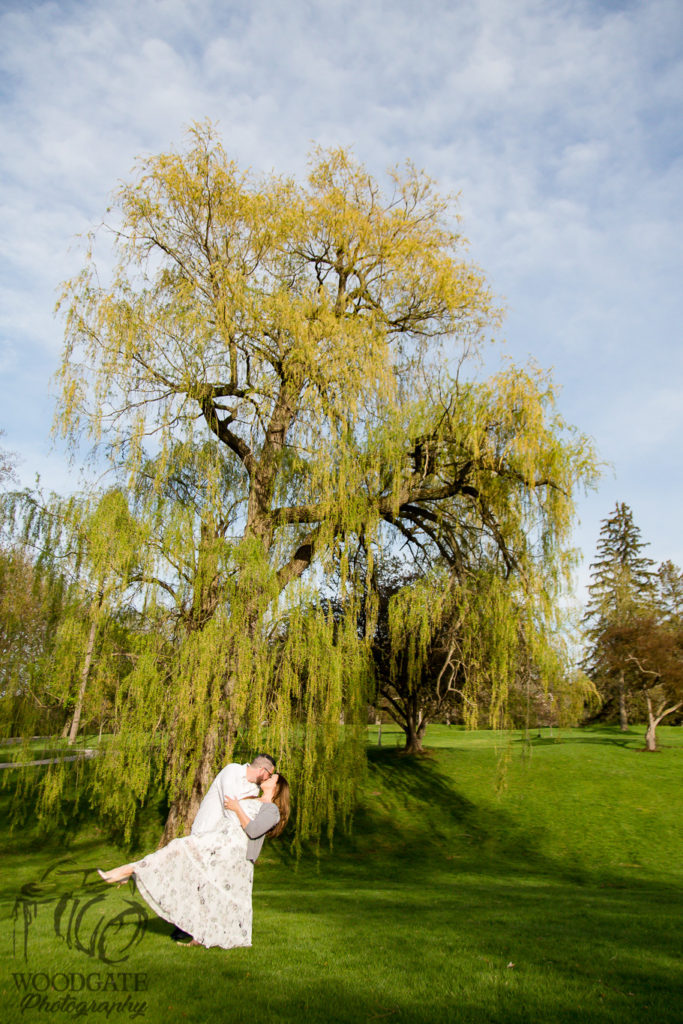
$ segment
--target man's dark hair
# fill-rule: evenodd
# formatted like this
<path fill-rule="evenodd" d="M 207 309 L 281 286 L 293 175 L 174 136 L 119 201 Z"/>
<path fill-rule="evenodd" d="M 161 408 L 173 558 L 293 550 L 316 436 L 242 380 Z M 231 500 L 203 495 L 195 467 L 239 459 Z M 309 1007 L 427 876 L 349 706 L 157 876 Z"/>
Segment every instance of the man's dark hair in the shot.
<path fill-rule="evenodd" d="M 275 772 L 276 764 L 274 759 L 270 755 L 261 753 L 255 756 L 251 762 L 251 766 L 256 768 L 261 767 L 272 767 L 272 771 Z"/>

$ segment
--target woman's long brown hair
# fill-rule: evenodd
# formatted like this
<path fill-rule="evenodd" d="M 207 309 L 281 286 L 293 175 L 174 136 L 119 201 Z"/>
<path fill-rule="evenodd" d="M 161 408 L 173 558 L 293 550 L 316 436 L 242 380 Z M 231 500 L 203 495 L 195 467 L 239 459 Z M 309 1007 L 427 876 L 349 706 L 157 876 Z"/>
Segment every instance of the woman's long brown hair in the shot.
<path fill-rule="evenodd" d="M 278 808 L 280 815 L 280 819 L 276 825 L 269 831 L 268 835 L 272 837 L 276 837 L 281 834 L 285 827 L 290 815 L 290 790 L 289 783 L 283 775 L 279 774 L 277 786 L 273 797 L 273 801 Z"/>

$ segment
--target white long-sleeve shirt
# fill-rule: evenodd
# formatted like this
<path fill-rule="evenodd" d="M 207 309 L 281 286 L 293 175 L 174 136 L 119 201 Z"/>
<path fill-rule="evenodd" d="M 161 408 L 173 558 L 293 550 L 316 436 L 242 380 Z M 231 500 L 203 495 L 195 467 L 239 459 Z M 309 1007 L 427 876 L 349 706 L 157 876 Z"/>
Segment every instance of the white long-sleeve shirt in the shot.
<path fill-rule="evenodd" d="M 227 812 L 224 806 L 224 798 L 228 796 L 238 799 L 242 799 L 258 795 L 260 789 L 257 785 L 248 781 L 246 775 L 248 764 L 231 763 L 224 767 L 215 778 L 205 796 L 199 808 L 191 829 L 191 834 L 198 834 L 211 831 L 218 827 Z"/>

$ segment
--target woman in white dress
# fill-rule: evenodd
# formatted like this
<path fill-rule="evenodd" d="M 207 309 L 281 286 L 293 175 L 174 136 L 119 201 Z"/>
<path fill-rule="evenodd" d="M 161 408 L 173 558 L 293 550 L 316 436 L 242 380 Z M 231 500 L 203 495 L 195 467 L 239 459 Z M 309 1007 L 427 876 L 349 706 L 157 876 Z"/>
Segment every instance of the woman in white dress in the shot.
<path fill-rule="evenodd" d="M 253 865 L 260 852 L 265 835 L 276 836 L 282 832 L 288 820 L 290 807 L 289 786 L 284 776 L 275 774 L 261 784 L 262 793 L 260 797 L 237 800 L 227 797 L 224 804 L 229 812 L 214 831 L 175 839 L 165 847 L 139 860 L 99 874 L 108 884 L 121 883 L 134 875 L 138 890 L 155 913 L 192 936 L 191 944 L 227 948 L 251 946 Z"/>

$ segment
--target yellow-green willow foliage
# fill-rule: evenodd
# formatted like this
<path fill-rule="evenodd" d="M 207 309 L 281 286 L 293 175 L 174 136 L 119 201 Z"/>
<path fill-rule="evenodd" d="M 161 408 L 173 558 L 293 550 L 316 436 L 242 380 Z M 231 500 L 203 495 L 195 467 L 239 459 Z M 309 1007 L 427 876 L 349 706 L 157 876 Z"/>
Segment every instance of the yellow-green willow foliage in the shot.
<path fill-rule="evenodd" d="M 59 587 L 60 605 L 53 615 L 53 624 L 50 693 L 65 708 L 83 703 L 78 691 L 85 691 L 100 624 L 121 610 L 121 596 L 127 589 L 136 561 L 136 552 L 141 535 L 129 512 L 126 499 L 120 490 L 114 490 L 90 496 L 79 495 L 64 501 L 53 495 L 45 500 L 41 495 L 25 492 L 10 496 L 5 505 L 13 520 L 12 535 L 23 543 L 34 572 L 44 581 L 51 580 Z M 73 742 L 81 715 L 77 710 Z M 88 665 L 84 665 L 84 653 L 89 651 Z M 79 681 L 74 691 L 76 677 Z"/>
<path fill-rule="evenodd" d="M 520 577 L 497 572 L 492 565 L 459 576 L 445 566 L 401 587 L 388 599 L 387 608 L 389 663 L 379 686 L 385 707 L 406 733 L 406 750 L 418 753 L 428 721 L 454 714 L 470 728 L 487 727 L 498 729 L 539 724 L 541 717 L 556 725 L 577 724 L 583 716 L 587 702 L 592 705 L 596 692 L 572 671 L 565 635 L 557 632 L 561 616 L 556 608 L 544 608 L 528 591 Z"/>
<path fill-rule="evenodd" d="M 15 539 L 12 543 L 0 548 L 0 737 L 14 737 L 40 735 L 53 732 L 57 726 L 61 727 L 60 702 L 46 684 L 54 648 L 54 635 L 68 598 L 64 578 L 42 570 L 34 561 L 29 550 Z"/>
<path fill-rule="evenodd" d="M 227 155 L 210 125 L 191 129 L 186 150 L 148 158 L 115 196 L 113 273 L 103 281 L 89 250 L 82 274 L 65 286 L 61 305 L 66 327 L 58 429 L 103 447 L 130 490 L 133 513 L 146 539 L 138 551 L 138 603 L 145 626 L 116 706 L 116 743 L 98 765 L 100 793 L 128 828 L 157 771 L 172 795 L 165 838 L 186 828 L 212 775 L 236 751 L 271 745 L 284 770 L 294 772 L 300 836 L 332 825 L 335 805 L 348 813 L 359 765 L 358 724 L 367 689 L 369 632 L 358 635 L 348 557 L 361 543 L 371 562 L 375 548 L 397 542 L 463 564 L 484 535 L 510 570 L 524 571 L 528 530 L 555 560 L 571 521 L 571 490 L 592 473 L 593 457 L 585 438 L 572 438 L 553 414 L 550 387 L 538 374 L 511 369 L 485 385 L 465 385 L 462 365 L 499 317 L 481 273 L 465 260 L 452 202 L 411 165 L 390 173 L 388 193 L 345 150 L 315 151 L 306 183 L 243 172 Z M 350 609 L 335 623 L 300 588 L 323 589 L 338 568 Z"/>
<path fill-rule="evenodd" d="M 520 601 L 519 582 L 489 569 L 469 572 L 459 580 L 454 572 L 443 568 L 399 589 L 388 601 L 388 632 L 390 655 L 388 676 L 381 685 L 381 691 L 393 716 L 406 733 L 406 749 L 412 752 L 419 751 L 428 720 L 457 708 L 467 727 L 506 727 L 510 692 L 518 686 L 526 657 L 538 658 L 544 648 L 539 635 Z"/>
<path fill-rule="evenodd" d="M 24 491 L 4 496 L 1 509 L 4 533 L 21 553 L 25 572 L 32 581 L 32 594 L 42 628 L 39 636 L 16 592 L 4 595 L 13 601 L 14 616 L 21 616 L 21 628 L 11 639 L 11 651 L 0 650 L 0 671 L 5 678 L 0 697 L 0 735 L 25 739 L 23 748 L 14 747 L 16 762 L 25 763 L 34 757 L 28 742 L 33 735 L 60 737 L 72 746 L 84 726 L 91 732 L 109 725 L 117 687 L 128 668 L 130 612 L 121 601 L 135 562 L 137 534 L 122 492 L 115 490 L 93 496 L 78 496 L 65 500 Z M 29 804 L 33 814 L 56 820 L 65 794 L 74 795 L 69 782 L 84 776 L 85 763 L 74 763 L 73 757 L 44 769 L 13 772 L 2 781 L 13 785 L 15 810 L 21 816 L 22 804 Z M 48 747 L 57 756 L 64 757 L 63 744 Z M 90 786 L 81 787 L 86 796 Z"/>
<path fill-rule="evenodd" d="M 558 727 L 572 727 L 577 725 L 598 712 L 602 705 L 602 699 L 593 681 L 579 668 L 570 674 L 561 677 L 551 689 L 553 718 Z"/>
<path fill-rule="evenodd" d="M 332 831 L 335 821 L 350 818 L 364 751 L 364 717 L 372 670 L 365 646 L 359 642 L 352 616 L 339 623 L 311 604 L 310 595 L 290 596 L 290 607 L 278 608 L 277 591 L 269 586 L 261 548 L 247 539 L 212 567 L 221 576 L 220 602 L 209 619 L 198 625 L 191 593 L 181 620 L 149 590 L 145 607 L 145 626 L 132 637 L 133 668 L 118 687 L 115 715 L 115 735 L 108 741 L 107 754 L 94 765 L 93 797 L 100 811 L 130 835 L 138 810 L 154 785 L 163 784 L 173 807 L 193 809 L 217 768 L 237 755 L 243 758 L 262 750 L 275 752 L 280 769 L 296 778 L 297 801 L 295 811 L 297 841 L 319 834 L 322 823 Z M 170 813 L 165 836 L 181 830 L 188 823 Z"/>

